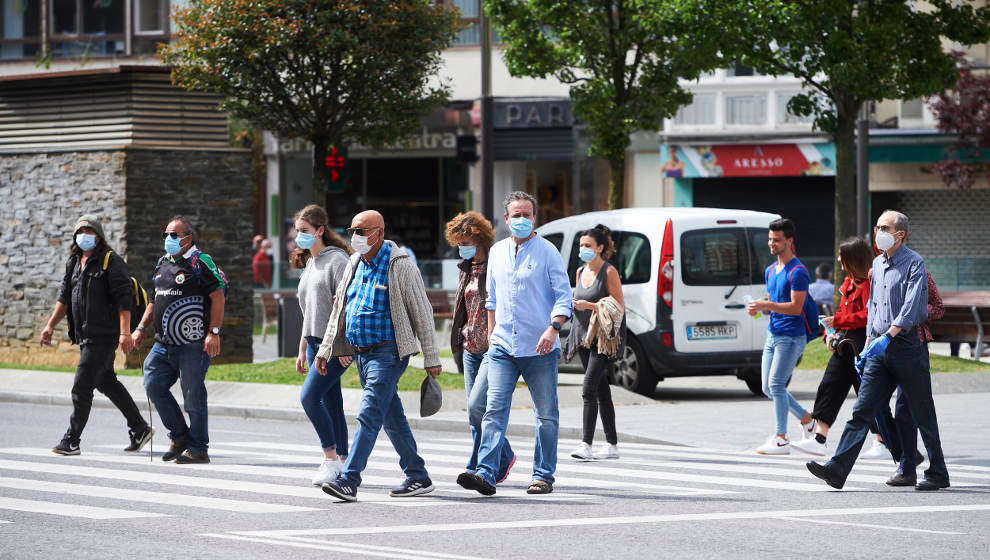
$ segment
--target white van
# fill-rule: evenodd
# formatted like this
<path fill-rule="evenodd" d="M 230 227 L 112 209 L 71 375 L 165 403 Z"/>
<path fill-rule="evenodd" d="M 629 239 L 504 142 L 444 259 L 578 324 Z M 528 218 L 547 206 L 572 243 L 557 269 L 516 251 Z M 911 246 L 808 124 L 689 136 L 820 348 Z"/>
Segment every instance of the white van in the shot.
<path fill-rule="evenodd" d="M 773 259 L 767 248 L 768 224 L 780 215 L 744 210 L 678 207 L 674 208 L 636 208 L 588 213 L 557 220 L 536 228 L 538 232 L 560 250 L 573 287 L 580 261 L 578 257 L 579 233 L 600 223 L 611 229 L 617 253 L 609 260 L 618 268 L 627 309 L 628 343 L 612 371 L 612 382 L 642 394 L 653 395 L 657 382 L 669 377 L 717 375 L 737 375 L 754 394 L 762 395 L 760 364 L 769 318 L 767 314 L 756 320 L 745 311 L 745 297 L 761 298 L 767 296 L 763 272 Z"/>

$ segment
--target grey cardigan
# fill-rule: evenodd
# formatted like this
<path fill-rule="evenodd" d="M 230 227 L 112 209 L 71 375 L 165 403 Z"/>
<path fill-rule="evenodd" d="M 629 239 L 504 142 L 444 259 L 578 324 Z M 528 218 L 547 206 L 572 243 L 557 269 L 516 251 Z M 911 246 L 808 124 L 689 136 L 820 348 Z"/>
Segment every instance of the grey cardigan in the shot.
<path fill-rule="evenodd" d="M 440 366 L 432 307 L 429 302 L 419 270 L 411 261 L 407 253 L 391 241 L 384 241 L 392 246 L 388 269 L 388 291 L 391 317 L 395 334 L 398 353 L 400 358 L 418 353 L 421 346 L 424 356 L 424 368 Z M 346 292 L 353 278 L 353 274 L 361 255 L 356 253 L 351 256 L 338 285 L 325 335 L 317 357 L 327 360 L 332 357 L 349 356 L 354 354 L 355 350 L 345 339 L 346 327 Z"/>

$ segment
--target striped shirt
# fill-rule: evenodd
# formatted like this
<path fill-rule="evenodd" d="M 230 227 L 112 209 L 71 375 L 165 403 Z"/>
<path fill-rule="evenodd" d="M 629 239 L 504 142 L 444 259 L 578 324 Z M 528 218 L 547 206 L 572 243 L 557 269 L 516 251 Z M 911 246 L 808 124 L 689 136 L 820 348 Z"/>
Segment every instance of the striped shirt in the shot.
<path fill-rule="evenodd" d="M 345 336 L 348 343 L 357 347 L 367 347 L 378 343 L 396 339 L 390 312 L 388 288 L 388 274 L 391 245 L 384 243 L 375 258 L 369 263 L 362 258 L 358 259 L 358 263 L 352 279 L 346 291 L 346 304 L 345 315 L 346 325 Z"/>
<path fill-rule="evenodd" d="M 880 336 L 893 325 L 900 327 L 904 331 L 908 331 L 924 322 L 928 316 L 928 289 L 927 272 L 922 257 L 906 246 L 901 246 L 890 258 L 884 253 L 874 258 L 867 326 L 868 336 L 874 338 Z"/>

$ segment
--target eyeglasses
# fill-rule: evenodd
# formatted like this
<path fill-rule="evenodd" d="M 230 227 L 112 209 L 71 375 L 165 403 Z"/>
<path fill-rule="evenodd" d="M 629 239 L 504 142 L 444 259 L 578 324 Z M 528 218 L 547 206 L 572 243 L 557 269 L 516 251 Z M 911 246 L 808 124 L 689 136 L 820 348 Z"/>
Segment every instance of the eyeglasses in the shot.
<path fill-rule="evenodd" d="M 161 235 L 162 240 L 164 240 L 170 237 L 174 239 L 179 239 L 185 237 L 185 236 L 179 234 L 178 232 L 173 231 L 171 232 L 162 232 Z"/>
<path fill-rule="evenodd" d="M 356 234 L 360 236 L 366 236 L 378 229 L 378 227 L 372 227 L 368 228 L 346 228 L 345 233 L 350 236 L 352 236 Z"/>

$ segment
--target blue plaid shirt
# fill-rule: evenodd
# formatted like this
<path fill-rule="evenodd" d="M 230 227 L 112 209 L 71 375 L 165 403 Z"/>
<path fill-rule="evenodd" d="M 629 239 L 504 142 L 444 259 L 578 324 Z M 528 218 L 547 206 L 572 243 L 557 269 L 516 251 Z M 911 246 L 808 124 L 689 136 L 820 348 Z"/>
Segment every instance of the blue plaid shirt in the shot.
<path fill-rule="evenodd" d="M 390 244 L 383 244 L 382 248 L 370 263 L 366 263 L 364 259 L 360 258 L 346 292 L 345 315 L 346 326 L 345 337 L 350 345 L 360 347 L 367 347 L 378 343 L 396 339 L 390 313 L 388 289 L 388 273 L 391 248 Z"/>

